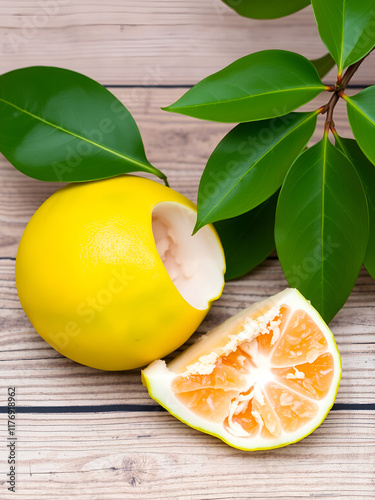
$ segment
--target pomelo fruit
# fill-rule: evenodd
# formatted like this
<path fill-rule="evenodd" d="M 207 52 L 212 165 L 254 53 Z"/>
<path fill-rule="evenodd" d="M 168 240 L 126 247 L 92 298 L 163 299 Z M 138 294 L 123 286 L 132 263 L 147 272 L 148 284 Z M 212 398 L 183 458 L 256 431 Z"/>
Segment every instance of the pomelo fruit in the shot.
<path fill-rule="evenodd" d="M 173 351 L 186 341 L 201 323 L 213 301 L 221 295 L 224 282 L 225 263 L 222 247 L 213 226 L 208 226 L 191 237 L 196 218 L 196 206 L 179 193 L 156 182 L 136 176 L 122 176 L 99 181 L 69 185 L 56 192 L 36 211 L 26 228 L 19 246 L 16 262 L 16 283 L 21 304 L 37 332 L 60 353 L 82 364 L 107 370 L 124 370 L 142 366 Z"/>
<path fill-rule="evenodd" d="M 203 336 L 167 365 L 162 359 L 155 361 L 142 371 L 142 379 L 152 397 L 176 417 L 192 427 L 215 436 L 232 446 L 245 450 L 269 449 L 284 446 L 300 440 L 320 425 L 333 405 L 339 385 L 341 374 L 341 360 L 333 335 L 318 313 L 296 289 L 287 289 L 273 297 L 254 304 L 226 321 Z"/>

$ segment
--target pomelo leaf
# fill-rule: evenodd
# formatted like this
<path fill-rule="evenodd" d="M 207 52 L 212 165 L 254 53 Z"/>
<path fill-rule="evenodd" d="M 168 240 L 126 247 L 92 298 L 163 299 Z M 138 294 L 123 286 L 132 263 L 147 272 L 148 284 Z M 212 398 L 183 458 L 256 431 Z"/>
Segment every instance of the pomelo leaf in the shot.
<path fill-rule="evenodd" d="M 274 236 L 274 229 L 275 215 L 278 193 L 277 191 L 274 195 L 257 207 L 250 211 L 237 217 L 217 222 L 214 225 L 220 237 L 225 253 L 227 267 L 225 277 L 226 280 L 234 279 L 246 274 L 266 258 L 272 252 L 275 247 Z"/>
<path fill-rule="evenodd" d="M 100 84 L 81 74 L 69 70 L 52 67 L 29 67 L 9 72 L 0 76 L 0 151 L 18 170 L 31 177 L 45 181 L 59 181 L 63 182 L 84 181 L 106 178 L 126 173 L 140 171 L 151 173 L 165 180 L 165 175 L 148 163 L 138 128 L 130 113 L 118 99 Z"/>
<path fill-rule="evenodd" d="M 352 163 L 356 169 L 362 181 L 366 193 L 369 212 L 369 225 L 370 223 L 369 239 L 364 263 L 368 271 L 373 278 L 375 278 L 375 167 L 366 157 L 354 139 L 344 138 L 336 135 L 336 144 Z"/>
<path fill-rule="evenodd" d="M 208 161 L 200 182 L 198 193 L 198 213 L 196 230 L 209 223 L 237 216 L 249 211 L 264 202 L 279 189 L 290 166 L 310 140 L 316 126 L 317 112 L 307 112 L 305 113 L 291 113 L 285 116 L 262 121 L 239 124 L 227 134 L 214 151 Z"/>
<path fill-rule="evenodd" d="M 328 53 L 323 56 L 319 58 L 312 60 L 311 61 L 311 62 L 314 66 L 319 74 L 320 78 L 322 78 L 334 67 L 335 63 L 334 58 L 333 60 L 332 56 Z"/>
<path fill-rule="evenodd" d="M 245 17 L 257 19 L 274 19 L 286 16 L 302 9 L 310 4 L 310 0 L 290 0 L 286 1 L 274 0 L 270 0 L 266 1 L 262 0 L 223 0 L 227 5 L 233 9 L 239 14 Z"/>
<path fill-rule="evenodd" d="M 375 164 L 375 86 L 372 86 L 365 89 L 352 97 L 343 96 L 347 103 L 347 112 L 351 128 L 359 146 L 372 163 Z"/>
<path fill-rule="evenodd" d="M 280 50 L 267 50 L 248 55 L 238 60 L 216 73 L 204 79 L 188 91 L 175 103 L 163 109 L 197 118 L 221 122 L 246 122 L 271 118 L 284 115 L 310 101 L 327 88 L 320 80 L 319 76 L 313 64 L 304 57 L 296 53 Z"/>
<path fill-rule="evenodd" d="M 374 22 L 375 24 L 375 9 L 373 0 L 312 0 L 311 2 L 318 27 L 319 33 L 325 45 L 336 62 L 340 75 L 344 68 L 356 62 L 366 55 L 375 46 Z"/>
<path fill-rule="evenodd" d="M 344 304 L 350 294 L 357 278 L 366 253 L 369 231 L 368 211 L 366 197 L 361 181 L 353 165 L 342 152 L 329 142 L 326 134 L 323 139 L 300 155 L 291 168 L 286 177 L 281 190 L 276 211 L 275 234 L 276 247 L 281 264 L 289 284 L 297 288 L 309 300 L 327 322 L 331 320 Z"/>

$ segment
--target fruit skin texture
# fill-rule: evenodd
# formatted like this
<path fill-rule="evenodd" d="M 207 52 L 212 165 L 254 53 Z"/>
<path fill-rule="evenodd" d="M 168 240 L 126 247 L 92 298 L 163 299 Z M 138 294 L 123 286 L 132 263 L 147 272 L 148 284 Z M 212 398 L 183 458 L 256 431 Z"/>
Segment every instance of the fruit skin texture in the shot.
<path fill-rule="evenodd" d="M 195 211 L 196 206 L 182 195 L 156 182 L 136 176 L 123 176 L 94 182 L 68 185 L 55 193 L 39 208 L 30 221 L 22 237 L 16 258 L 16 284 L 22 306 L 37 332 L 53 347 L 63 355 L 85 365 L 106 370 L 124 370 L 142 366 L 173 351 L 185 342 L 197 328 L 209 310 L 210 304 L 203 310 L 194 309 L 179 293 L 168 274 L 157 251 L 151 225 L 153 207 L 162 202 L 176 202 Z"/>

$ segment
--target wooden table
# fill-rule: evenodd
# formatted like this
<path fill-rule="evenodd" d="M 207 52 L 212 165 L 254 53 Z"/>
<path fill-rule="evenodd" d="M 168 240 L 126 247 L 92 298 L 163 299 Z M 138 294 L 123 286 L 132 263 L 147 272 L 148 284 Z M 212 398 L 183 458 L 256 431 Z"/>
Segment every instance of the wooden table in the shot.
<path fill-rule="evenodd" d="M 118 373 L 102 372 L 82 366 L 62 357 L 42 340 L 30 325 L 18 301 L 14 280 L 15 256 L 20 237 L 33 211 L 60 186 L 26 178 L 1 157 L 0 166 L 0 498 L 29 500 L 78 498 L 82 500 L 155 499 L 276 499 L 319 498 L 334 499 L 375 498 L 375 418 L 374 364 L 375 328 L 375 284 L 364 269 L 347 303 L 331 324 L 342 356 L 343 376 L 336 403 L 323 425 L 299 444 L 267 452 L 248 453 L 233 449 L 214 438 L 200 433 L 180 423 L 152 401 L 141 384 L 139 370 Z M 230 126 L 205 122 L 162 112 L 160 106 L 169 104 L 200 79 L 245 54 L 267 48 L 296 49 L 308 57 L 318 57 L 325 52 L 319 39 L 310 8 L 282 20 L 265 22 L 248 20 L 238 16 L 218 0 L 8 0 L 2 0 L 0 6 L 0 73 L 19 67 L 37 64 L 62 66 L 82 72 L 108 86 L 129 108 L 139 125 L 150 162 L 167 173 L 172 187 L 195 200 L 200 175 L 211 151 Z M 229 283 L 199 329 L 201 333 L 252 302 L 275 293 L 287 286 L 276 256 L 272 256 L 246 277 Z M 10 471 L 6 461 L 6 414 L 7 388 L 15 386 L 17 393 L 17 493 L 8 493 L 5 474 Z M 352 91 L 375 82 L 374 55 L 356 74 Z M 349 134 L 344 107 L 336 113 L 337 129 Z"/>

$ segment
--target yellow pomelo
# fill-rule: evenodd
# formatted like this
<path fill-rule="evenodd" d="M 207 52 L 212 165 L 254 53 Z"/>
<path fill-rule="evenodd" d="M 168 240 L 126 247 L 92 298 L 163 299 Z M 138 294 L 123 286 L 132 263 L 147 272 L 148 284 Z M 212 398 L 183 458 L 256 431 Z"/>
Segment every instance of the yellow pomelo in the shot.
<path fill-rule="evenodd" d="M 272 297 L 254 304 L 206 334 L 167 365 L 163 360 L 154 361 L 142 373 L 142 379 L 151 396 L 175 416 L 192 427 L 218 437 L 230 445 L 245 450 L 270 449 L 293 443 L 308 435 L 321 424 L 334 402 L 341 377 L 341 359 L 332 332 L 309 302 L 296 289 L 288 289 Z"/>
<path fill-rule="evenodd" d="M 105 180 L 66 186 L 55 193 L 39 208 L 30 221 L 22 237 L 16 259 L 16 284 L 21 303 L 34 328 L 48 343 L 65 356 L 88 366 L 109 370 L 123 370 L 142 366 L 173 351 L 187 340 L 204 318 L 212 302 L 221 295 L 224 281 L 225 264 L 223 250 L 213 226 L 207 226 L 196 235 L 191 237 L 196 218 L 196 206 L 182 195 L 156 182 L 135 176 L 123 176 Z"/>

